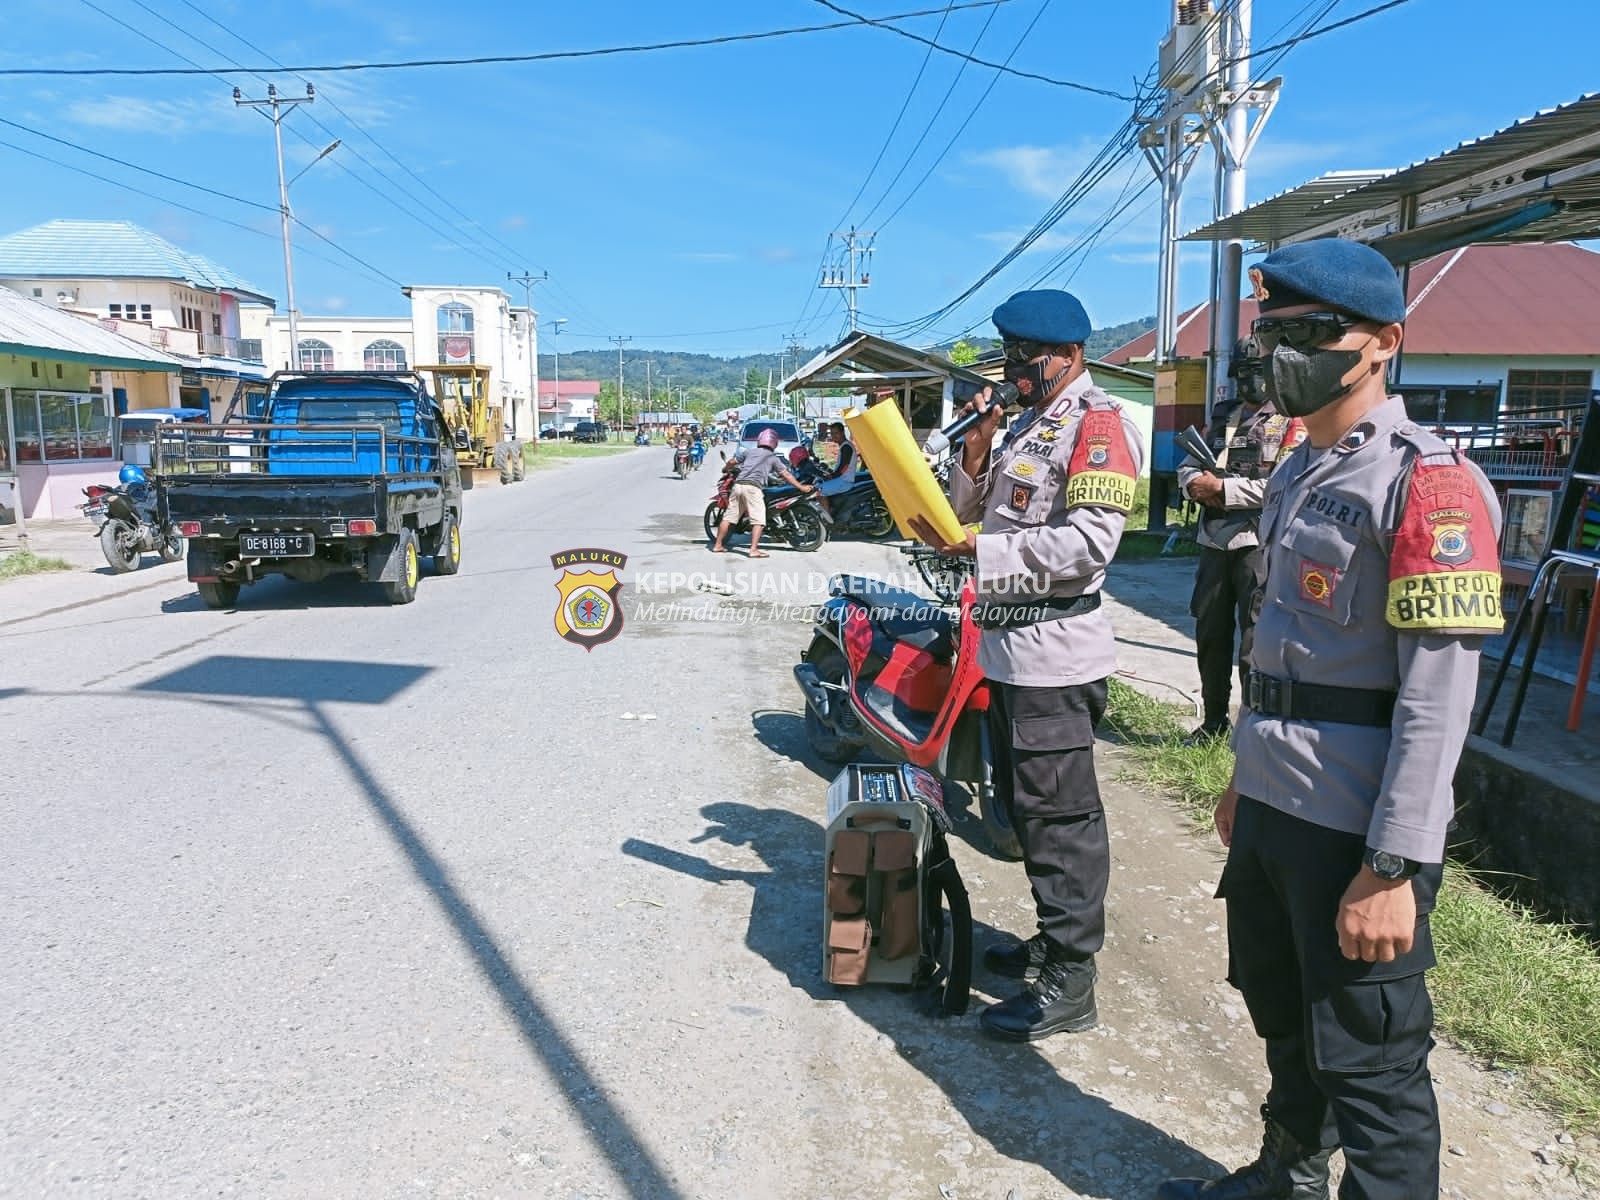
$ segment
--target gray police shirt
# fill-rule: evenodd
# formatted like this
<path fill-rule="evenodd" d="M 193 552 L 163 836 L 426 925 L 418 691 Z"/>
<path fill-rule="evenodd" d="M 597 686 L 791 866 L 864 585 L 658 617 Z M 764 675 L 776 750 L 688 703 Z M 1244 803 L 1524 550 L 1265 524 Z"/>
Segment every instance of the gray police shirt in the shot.
<path fill-rule="evenodd" d="M 1237 792 L 1317 825 L 1365 836 L 1368 846 L 1425 863 L 1440 863 L 1453 806 L 1452 780 L 1474 704 L 1481 638 L 1500 629 L 1498 541 L 1501 513 L 1492 488 L 1478 467 L 1408 419 L 1401 398 L 1389 396 L 1334 446 L 1318 453 L 1306 441 L 1290 454 L 1269 481 L 1260 528 L 1267 570 L 1250 666 L 1277 679 L 1397 693 L 1392 723 L 1386 728 L 1262 716 L 1245 707 L 1233 737 Z"/>
<path fill-rule="evenodd" d="M 1268 479 L 1279 462 L 1305 438 L 1304 423 L 1279 413 L 1270 400 L 1253 407 L 1236 400 L 1216 407 L 1207 428 L 1207 443 L 1225 474 L 1222 479 L 1222 509 L 1202 505 L 1196 539 L 1202 547 L 1223 550 L 1243 549 L 1259 545 L 1258 526 Z M 1188 497 L 1190 483 L 1205 470 L 1199 461 L 1188 455 L 1176 470 L 1180 490 Z"/>
<path fill-rule="evenodd" d="M 1007 434 L 1000 449 L 977 479 L 968 476 L 959 461 L 951 468 L 950 491 L 954 509 L 962 522 L 983 521 L 977 540 L 977 583 L 980 602 L 1007 605 L 1042 598 L 1068 598 L 1099 591 L 1121 536 L 1144 458 L 1141 434 L 1118 400 L 1099 389 L 1085 370 L 1056 399 L 1026 413 Z M 989 679 L 1024 686 L 1061 686 L 1102 680 L 1115 670 L 1114 638 L 1109 615 L 1103 610 L 982 634 L 977 661 Z"/>

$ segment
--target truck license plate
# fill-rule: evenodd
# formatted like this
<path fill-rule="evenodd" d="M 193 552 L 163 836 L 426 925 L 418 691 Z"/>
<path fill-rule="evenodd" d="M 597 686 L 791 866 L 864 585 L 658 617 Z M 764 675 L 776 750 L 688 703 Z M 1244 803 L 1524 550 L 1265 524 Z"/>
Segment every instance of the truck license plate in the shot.
<path fill-rule="evenodd" d="M 314 536 L 308 533 L 241 533 L 240 538 L 240 551 L 243 556 L 278 558 L 311 556 L 314 552 Z"/>

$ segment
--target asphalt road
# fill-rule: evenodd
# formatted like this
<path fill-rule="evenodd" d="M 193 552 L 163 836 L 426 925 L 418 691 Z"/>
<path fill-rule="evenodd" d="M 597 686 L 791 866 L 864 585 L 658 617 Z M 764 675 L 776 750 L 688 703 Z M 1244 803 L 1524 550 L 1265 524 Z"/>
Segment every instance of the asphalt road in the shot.
<path fill-rule="evenodd" d="M 0 1014 L 0 1194 L 24 1197 L 928 1197 L 1145 1197 L 1163 1176 L 1251 1158 L 1258 1138 L 1259 1053 L 1223 973 L 1214 851 L 1195 843 L 1168 807 L 1106 777 L 1118 861 L 1098 1031 L 1026 1048 L 986 1043 L 974 1018 L 932 1022 L 885 988 L 836 992 L 820 982 L 821 821 L 828 770 L 807 753 L 789 668 L 807 636 L 799 610 L 834 569 L 899 569 L 892 548 L 841 541 L 811 556 L 776 548 L 766 562 L 707 555 L 699 529 L 713 471 L 678 482 L 661 447 L 536 473 L 524 486 L 469 493 L 460 576 L 424 579 L 414 605 L 388 608 L 374 588 L 271 581 L 245 591 L 236 612 L 207 612 L 178 567 L 125 578 L 22 581 L 0 594 Z M 1579 1196 L 1529 1153 L 1555 1132 L 1482 1071 L 1442 1054 L 1453 1196 Z M 556 637 L 553 552 L 596 546 L 626 554 L 623 635 L 589 651 Z M 984 940 L 1030 927 L 1026 882 L 970 832 L 958 849 Z M 1161 622 L 1131 614 L 1126 627 L 1164 654 Z"/>

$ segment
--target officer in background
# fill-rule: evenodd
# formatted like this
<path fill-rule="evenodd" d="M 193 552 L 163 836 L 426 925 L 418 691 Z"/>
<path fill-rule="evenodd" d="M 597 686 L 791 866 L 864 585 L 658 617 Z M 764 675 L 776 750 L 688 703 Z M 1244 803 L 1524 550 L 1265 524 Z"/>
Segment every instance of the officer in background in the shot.
<path fill-rule="evenodd" d="M 1113 631 L 1099 594 L 1131 507 L 1143 457 L 1140 433 L 1118 401 L 1098 388 L 1085 369 L 1084 345 L 1092 329 L 1080 301 L 1062 290 L 1019 292 L 993 312 L 1004 345 L 1006 378 L 1017 386 L 1025 409 L 990 462 L 1002 409 L 984 391 L 975 403 L 985 415 L 966 436 L 961 460 L 951 471 L 951 499 L 961 521 L 982 520 L 981 531 L 954 545 L 945 543 L 921 517 L 912 522 L 917 535 L 941 552 L 975 558 L 982 636 L 977 659 L 991 685 L 990 721 L 997 799 L 1018 831 L 1037 910 L 1038 931 L 1027 940 L 987 949 L 984 963 L 996 973 L 1024 981 L 1022 992 L 985 1010 L 980 1021 L 988 1033 L 1007 1040 L 1035 1040 L 1060 1031 L 1082 1031 L 1096 1024 L 1094 955 L 1102 945 L 1110 850 L 1093 760 L 1094 731 L 1106 708 L 1107 678 L 1115 666 Z"/>
<path fill-rule="evenodd" d="M 1196 622 L 1196 651 L 1204 709 L 1203 723 L 1186 739 L 1189 745 L 1226 734 L 1230 727 L 1231 679 L 1234 669 L 1234 638 L 1236 623 L 1239 635 L 1237 663 L 1242 687 L 1253 635 L 1255 600 L 1265 573 L 1257 532 L 1267 480 L 1282 457 L 1305 437 L 1302 422 L 1282 415 L 1266 396 L 1261 360 L 1253 339 L 1240 339 L 1230 360 L 1229 376 L 1235 381 L 1234 399 L 1214 407 L 1207 429 L 1207 442 L 1218 467 L 1215 473 L 1191 455 L 1176 470 L 1182 494 L 1203 506 L 1196 535 L 1200 550 L 1190 611 Z"/>
<path fill-rule="evenodd" d="M 1218 890 L 1227 907 L 1230 980 L 1242 993 L 1264 1048 L 1270 1076 L 1263 1149 L 1255 1162 L 1218 1182 L 1168 1181 L 1160 1200 L 1308 1200 L 1327 1196 L 1329 1154 L 1341 1145 L 1346 1159 L 1340 1200 L 1425 1200 L 1438 1196 L 1440 1129 L 1428 1062 L 1433 1014 L 1423 975 L 1435 962 L 1428 920 L 1441 879 L 1446 832 L 1453 810 L 1452 778 L 1467 731 L 1483 637 L 1500 630 L 1499 506 L 1479 468 L 1407 418 L 1402 398 L 1385 394 L 1385 369 L 1400 346 L 1407 306 L 1392 266 L 1372 248 L 1340 239 L 1324 239 L 1279 249 L 1251 271 L 1262 313 L 1253 328 L 1267 365 L 1268 393 L 1284 414 L 1303 419 L 1308 436 L 1270 479 L 1260 528 L 1268 568 L 1230 786 L 1216 808 L 1217 832 L 1230 851 Z"/>

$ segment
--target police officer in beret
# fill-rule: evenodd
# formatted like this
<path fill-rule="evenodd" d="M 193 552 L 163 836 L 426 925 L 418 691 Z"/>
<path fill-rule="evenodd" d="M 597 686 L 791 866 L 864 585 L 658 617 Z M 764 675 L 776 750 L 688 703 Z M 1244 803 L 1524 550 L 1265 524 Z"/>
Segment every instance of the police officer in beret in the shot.
<path fill-rule="evenodd" d="M 1094 955 L 1102 947 L 1110 849 L 1093 760 L 1094 731 L 1106 708 L 1107 678 L 1115 666 L 1113 631 L 1101 604 L 1101 587 L 1125 525 L 1144 456 L 1138 430 L 1118 401 L 1098 388 L 1085 368 L 1084 346 L 1092 327 L 1080 301 L 1063 290 L 1039 290 L 1015 294 L 992 314 L 1004 344 L 1005 375 L 1019 390 L 1024 409 L 994 453 L 1002 409 L 985 390 L 973 404 L 984 416 L 968 434 L 951 475 L 951 499 L 962 522 L 982 520 L 981 531 L 948 545 L 921 518 L 912 523 L 919 537 L 943 552 L 975 558 L 981 638 L 978 660 L 990 682 L 989 718 L 997 799 L 1017 830 L 1037 909 L 1037 931 L 1026 940 L 989 948 L 984 961 L 993 972 L 1023 981 L 1021 992 L 983 1012 L 980 1024 L 992 1036 L 1023 1042 L 1096 1024 Z"/>
<path fill-rule="evenodd" d="M 1214 471 L 1191 455 L 1177 467 L 1178 484 L 1184 496 L 1203 505 L 1196 534 L 1200 549 L 1190 611 L 1196 622 L 1196 649 L 1204 711 L 1203 722 L 1186 740 L 1191 745 L 1226 734 L 1230 730 L 1231 682 L 1235 668 L 1234 639 L 1236 625 L 1239 637 L 1237 663 L 1242 683 L 1252 643 L 1254 602 L 1265 574 L 1258 538 L 1260 512 L 1268 478 L 1280 460 L 1304 438 L 1303 423 L 1279 412 L 1266 393 L 1262 362 L 1253 338 L 1240 339 L 1230 360 L 1229 375 L 1236 385 L 1233 397 L 1213 408 L 1205 437 L 1217 465 Z"/>
<path fill-rule="evenodd" d="M 1240 724 L 1234 734 L 1235 772 L 1215 812 L 1218 832 L 1229 853 L 1217 893 L 1226 901 L 1230 972 L 1263 1041 L 1270 1077 L 1263 1148 L 1255 1162 L 1219 1181 L 1169 1181 L 1157 1192 L 1161 1200 L 1318 1200 L 1328 1195 L 1329 1152 L 1342 1146 L 1345 1161 L 1340 1200 L 1423 1200 L 1438 1196 L 1440 1129 L 1428 1063 L 1433 1013 L 1423 974 L 1435 961 L 1428 920 L 1440 884 L 1454 772 L 1467 730 L 1482 639 L 1500 629 L 1499 504 L 1479 468 L 1407 418 L 1401 397 L 1386 395 L 1384 372 L 1400 346 L 1407 305 L 1391 265 L 1369 246 L 1327 238 L 1277 250 L 1250 272 L 1262 312 L 1253 329 L 1266 362 L 1269 394 L 1285 414 L 1303 419 L 1308 436 L 1269 480 L 1260 527 L 1267 575 Z"/>

